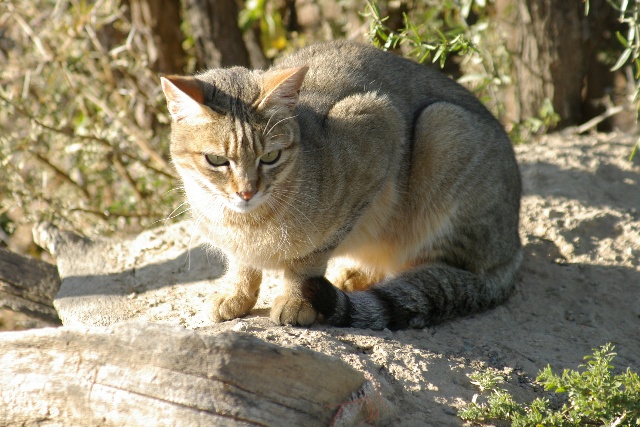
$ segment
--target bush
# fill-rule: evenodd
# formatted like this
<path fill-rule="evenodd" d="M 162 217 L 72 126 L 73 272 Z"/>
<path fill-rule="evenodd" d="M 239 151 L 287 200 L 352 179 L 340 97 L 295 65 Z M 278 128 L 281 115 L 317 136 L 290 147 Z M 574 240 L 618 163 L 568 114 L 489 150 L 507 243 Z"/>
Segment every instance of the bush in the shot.
<path fill-rule="evenodd" d="M 465 420 L 479 422 L 494 420 L 509 420 L 513 426 L 580 426 L 590 425 L 599 426 L 640 426 L 640 377 L 629 369 L 618 375 L 611 374 L 614 367 L 610 365 L 616 354 L 612 345 L 607 344 L 584 358 L 587 362 L 581 366 L 583 372 L 565 369 L 561 375 L 554 374 L 549 366 L 541 371 L 536 380 L 543 388 L 566 398 L 566 403 L 556 409 L 551 408 L 549 399 L 539 397 L 529 404 L 518 404 L 505 389 L 498 387 L 503 378 L 490 372 L 476 372 L 470 375 L 473 384 L 479 387 L 482 394 L 483 403 L 477 403 L 478 395 L 458 415 Z"/>
<path fill-rule="evenodd" d="M 19 0 L 3 3 L 1 45 L 8 47 L 0 58 L 0 160 L 0 192 L 5 196 L 0 201 L 0 213 L 20 207 L 22 221 L 29 222 L 45 219 L 89 233 L 102 233 L 117 230 L 136 231 L 168 215 L 179 194 L 169 192 L 174 184 L 173 173 L 168 163 L 167 117 L 158 77 L 149 67 L 143 41 L 130 22 L 126 8 L 117 0 L 104 0 L 93 3 L 70 0 Z"/>

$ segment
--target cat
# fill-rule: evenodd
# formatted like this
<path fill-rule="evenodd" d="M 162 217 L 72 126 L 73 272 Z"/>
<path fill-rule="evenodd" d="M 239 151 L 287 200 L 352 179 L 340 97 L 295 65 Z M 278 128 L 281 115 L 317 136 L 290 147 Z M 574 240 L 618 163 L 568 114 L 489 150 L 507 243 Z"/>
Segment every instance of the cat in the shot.
<path fill-rule="evenodd" d="M 246 315 L 257 302 L 263 269 L 281 269 L 285 293 L 274 300 L 270 316 L 275 323 L 305 326 L 321 321 L 334 326 L 377 329 L 422 328 L 455 317 L 483 311 L 505 300 L 512 291 L 523 253 L 518 232 L 521 181 L 511 142 L 496 118 L 469 92 L 437 70 L 367 45 L 337 40 L 301 49 L 264 72 L 237 67 L 210 70 L 195 76 L 162 76 L 161 81 L 171 119 L 171 158 L 182 180 L 199 231 L 229 259 L 226 277 L 235 290 L 212 301 L 210 317 L 218 322 Z M 351 262 L 332 283 L 325 276 L 328 262 L 338 256 Z"/>

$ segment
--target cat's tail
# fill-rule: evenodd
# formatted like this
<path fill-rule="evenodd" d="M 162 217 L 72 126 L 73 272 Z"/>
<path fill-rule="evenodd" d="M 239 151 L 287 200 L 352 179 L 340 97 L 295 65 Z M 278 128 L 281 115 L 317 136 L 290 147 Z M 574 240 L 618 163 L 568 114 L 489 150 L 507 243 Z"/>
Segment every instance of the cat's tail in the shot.
<path fill-rule="evenodd" d="M 420 266 L 373 286 L 367 290 L 355 292 L 344 292 L 336 288 L 324 277 L 308 278 L 303 285 L 303 295 L 324 318 L 326 323 L 334 326 L 377 329 L 387 328 L 393 330 L 409 328 L 423 328 L 453 317 L 479 312 L 495 306 L 506 299 L 513 289 L 516 273 L 522 257 L 520 252 L 509 263 L 481 276 L 461 269 L 442 264 Z"/>

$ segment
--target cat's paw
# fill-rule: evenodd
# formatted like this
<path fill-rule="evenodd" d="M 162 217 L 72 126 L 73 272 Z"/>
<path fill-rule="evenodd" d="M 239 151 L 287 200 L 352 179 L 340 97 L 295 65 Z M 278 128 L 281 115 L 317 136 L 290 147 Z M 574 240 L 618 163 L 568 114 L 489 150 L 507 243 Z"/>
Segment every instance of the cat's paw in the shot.
<path fill-rule="evenodd" d="M 210 318 L 215 322 L 220 322 L 234 319 L 246 315 L 252 309 L 257 300 L 253 300 L 243 295 L 217 295 L 212 300 L 213 307 L 210 313 Z"/>
<path fill-rule="evenodd" d="M 270 316 L 272 321 L 277 324 L 284 325 L 308 326 L 314 323 L 317 317 L 317 312 L 308 301 L 300 298 L 281 296 L 275 299 L 272 307 Z"/>
<path fill-rule="evenodd" d="M 350 292 L 364 290 L 368 289 L 372 284 L 372 280 L 370 276 L 366 274 L 361 270 L 352 268 L 346 268 L 341 271 L 337 278 L 333 281 L 334 285 L 343 291 Z"/>

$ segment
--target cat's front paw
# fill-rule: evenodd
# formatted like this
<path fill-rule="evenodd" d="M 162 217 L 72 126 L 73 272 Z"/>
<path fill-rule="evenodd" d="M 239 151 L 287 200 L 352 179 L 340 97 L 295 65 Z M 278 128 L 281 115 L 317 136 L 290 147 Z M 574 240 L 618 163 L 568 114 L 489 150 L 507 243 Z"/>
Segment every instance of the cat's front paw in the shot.
<path fill-rule="evenodd" d="M 255 304 L 257 300 L 253 300 L 243 295 L 219 295 L 214 297 L 212 301 L 213 307 L 209 317 L 215 322 L 220 322 L 234 319 L 248 314 Z"/>
<path fill-rule="evenodd" d="M 282 295 L 284 296 L 277 297 L 274 301 L 270 316 L 272 321 L 277 324 L 286 325 L 308 326 L 314 323 L 317 317 L 317 312 L 308 301 L 300 298 L 290 297 Z"/>

